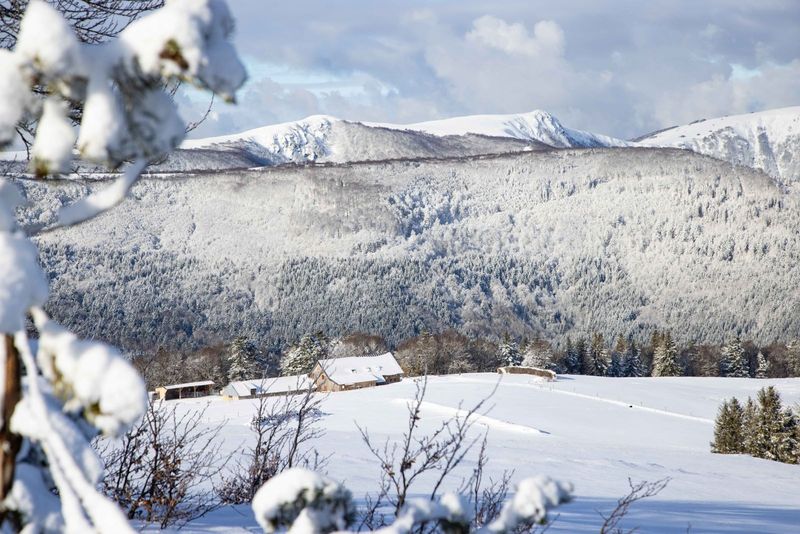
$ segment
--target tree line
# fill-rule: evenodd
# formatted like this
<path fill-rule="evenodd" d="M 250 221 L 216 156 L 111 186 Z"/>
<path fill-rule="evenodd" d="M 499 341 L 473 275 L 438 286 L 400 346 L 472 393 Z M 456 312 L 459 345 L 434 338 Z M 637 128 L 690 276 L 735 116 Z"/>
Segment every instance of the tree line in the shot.
<path fill-rule="evenodd" d="M 800 342 L 762 346 L 734 337 L 723 345 L 692 344 L 679 346 L 669 331 L 655 331 L 647 343 L 637 343 L 633 337 L 618 336 L 611 344 L 598 332 L 589 337 L 568 338 L 562 348 L 540 338 L 521 339 L 506 335 L 499 341 L 477 337 L 470 337 L 452 330 L 439 333 L 424 332 L 394 345 L 377 334 L 355 333 L 340 337 L 329 337 L 323 332 L 307 333 L 281 350 L 260 347 L 252 340 L 240 335 L 228 344 L 217 344 L 194 351 L 172 351 L 165 349 L 135 355 L 133 360 L 150 388 L 164 384 L 210 379 L 220 386 L 233 381 L 308 373 L 318 360 L 339 357 L 377 355 L 391 350 L 408 376 L 435 375 L 475 372 L 494 372 L 499 367 L 525 365 L 554 371 L 558 373 L 616 377 L 710 376 L 768 378 L 800 376 Z"/>

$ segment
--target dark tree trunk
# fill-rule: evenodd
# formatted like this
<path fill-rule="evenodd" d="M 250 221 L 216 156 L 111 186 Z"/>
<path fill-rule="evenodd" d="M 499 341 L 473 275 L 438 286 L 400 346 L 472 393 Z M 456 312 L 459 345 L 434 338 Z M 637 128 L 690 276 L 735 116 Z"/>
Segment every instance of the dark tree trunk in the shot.
<path fill-rule="evenodd" d="M 2 394 L 2 420 L 0 424 L 0 501 L 6 498 L 10 491 L 14 481 L 16 457 L 20 449 L 22 438 L 10 431 L 10 420 L 15 408 L 21 397 L 21 377 L 19 355 L 14 343 L 13 336 L 6 334 L 3 338 L 5 357 L 5 376 Z M 3 512 L 0 516 L 0 524 L 4 518 Z"/>

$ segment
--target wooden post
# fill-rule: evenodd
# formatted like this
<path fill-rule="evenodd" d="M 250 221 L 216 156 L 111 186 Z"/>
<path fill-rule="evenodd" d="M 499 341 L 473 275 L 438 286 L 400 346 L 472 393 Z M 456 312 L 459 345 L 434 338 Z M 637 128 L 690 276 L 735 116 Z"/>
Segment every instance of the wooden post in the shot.
<path fill-rule="evenodd" d="M 22 438 L 10 431 L 10 420 L 15 408 L 21 397 L 21 376 L 19 355 L 15 346 L 13 336 L 5 334 L 2 341 L 5 355 L 5 376 L 2 394 L 2 420 L 0 424 L 0 500 L 4 500 L 10 492 L 14 479 L 16 458 L 21 446 Z M 0 521 L 5 518 L 0 517 Z"/>

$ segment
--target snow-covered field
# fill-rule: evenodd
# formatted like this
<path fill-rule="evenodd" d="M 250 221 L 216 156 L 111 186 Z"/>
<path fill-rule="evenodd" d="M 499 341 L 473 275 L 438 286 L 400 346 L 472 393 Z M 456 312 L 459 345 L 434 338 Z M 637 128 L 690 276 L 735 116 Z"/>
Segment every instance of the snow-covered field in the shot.
<path fill-rule="evenodd" d="M 476 423 L 475 431 L 489 431 L 489 474 L 496 478 L 506 469 L 515 471 L 515 480 L 535 474 L 545 474 L 574 483 L 576 501 L 559 509 L 560 514 L 550 533 L 597 532 L 601 521 L 597 512 L 609 512 L 628 489 L 628 479 L 653 481 L 670 476 L 669 486 L 659 495 L 635 505 L 624 527 L 642 526 L 641 532 L 744 533 L 795 533 L 800 525 L 800 467 L 742 456 L 715 455 L 709 452 L 714 417 L 721 400 L 734 395 L 744 399 L 766 385 L 776 385 L 787 405 L 800 401 L 800 379 L 766 380 L 718 378 L 668 378 L 614 379 L 580 376 L 560 376 L 556 383 L 545 383 L 528 376 L 504 376 L 491 400 L 489 412 Z M 361 441 L 355 424 L 365 427 L 375 440 L 398 439 L 405 423 L 407 402 L 414 397 L 415 383 L 409 378 L 396 385 L 328 395 L 323 404 L 325 436 L 318 441 L 318 449 L 331 456 L 327 471 L 330 477 L 344 482 L 357 498 L 378 488 L 379 469 Z M 468 374 L 430 378 L 423 414 L 423 428 L 432 428 L 463 406 L 468 408 L 490 393 L 499 379 L 495 374 Z M 250 437 L 248 426 L 256 401 L 195 400 L 175 401 L 180 411 L 196 409 L 209 404 L 204 423 L 212 425 L 226 419 L 224 453 L 235 457 Z M 187 526 L 183 532 L 258 532 L 257 526 L 247 506 L 225 508 Z M 458 476 L 469 473 L 473 464 L 468 462 Z"/>

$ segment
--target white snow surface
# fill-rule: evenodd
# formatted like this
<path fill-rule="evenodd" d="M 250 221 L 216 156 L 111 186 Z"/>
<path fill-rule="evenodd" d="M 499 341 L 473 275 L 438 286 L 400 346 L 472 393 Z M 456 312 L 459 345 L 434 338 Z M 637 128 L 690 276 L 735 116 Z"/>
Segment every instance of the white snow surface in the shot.
<path fill-rule="evenodd" d="M 630 516 L 621 524 L 626 530 L 638 526 L 646 533 L 685 532 L 690 523 L 692 533 L 795 533 L 800 522 L 800 494 L 796 491 L 800 467 L 738 455 L 712 455 L 709 444 L 713 437 L 713 420 L 722 400 L 736 395 L 742 401 L 766 385 L 775 385 L 787 405 L 800 401 L 800 379 L 765 380 L 722 378 L 606 378 L 582 376 L 560 376 L 558 382 L 548 383 L 524 375 L 505 375 L 489 405 L 493 407 L 474 427 L 475 434 L 489 430 L 489 452 L 488 476 L 497 479 L 505 469 L 514 469 L 514 483 L 538 474 L 574 484 L 575 501 L 557 509 L 553 515 L 561 514 L 550 531 L 558 533 L 597 533 L 601 520 L 597 512 L 608 513 L 628 490 L 628 477 L 635 481 L 672 478 L 667 487 L 659 496 L 634 504 Z M 367 429 L 376 443 L 400 438 L 408 414 L 406 401 L 414 397 L 414 380 L 405 378 L 401 383 L 328 395 L 322 403 L 324 436 L 317 443 L 319 450 L 332 456 L 324 476 L 344 484 L 358 500 L 377 489 L 380 467 L 361 442 L 355 424 Z M 457 410 L 471 407 L 491 392 L 500 377 L 494 374 L 467 374 L 431 378 L 422 412 L 421 428 L 429 432 Z M 170 402 L 181 412 L 209 405 L 203 423 L 213 425 L 226 420 L 222 455 L 236 457 L 252 437 L 247 424 L 255 412 L 257 401 L 247 400 L 232 402 L 206 398 Z M 193 533 L 235 533 L 259 531 L 249 506 L 227 507 L 190 524 L 182 531 Z M 473 454 L 442 490 L 453 491 L 474 466 Z M 424 480 L 413 497 L 422 497 L 427 486 Z M 519 428 L 538 428 L 542 433 L 519 432 Z M 491 421 L 503 421 L 512 426 L 495 425 Z"/>
<path fill-rule="evenodd" d="M 762 170 L 784 185 L 800 182 L 800 106 L 796 106 L 753 113 L 703 120 L 657 132 L 640 140 L 638 144 L 644 146 L 673 147 L 687 149 L 709 156 Z"/>

